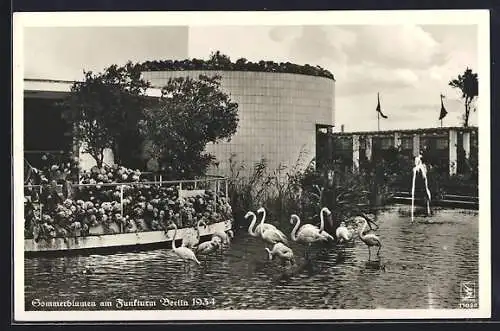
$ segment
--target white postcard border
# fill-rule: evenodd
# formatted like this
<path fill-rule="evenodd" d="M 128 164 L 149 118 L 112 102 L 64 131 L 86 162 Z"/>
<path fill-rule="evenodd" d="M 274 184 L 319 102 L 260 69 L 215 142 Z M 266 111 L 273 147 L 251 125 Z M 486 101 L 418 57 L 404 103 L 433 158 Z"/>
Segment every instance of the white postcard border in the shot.
<path fill-rule="evenodd" d="M 491 314 L 491 255 L 490 234 L 491 230 L 490 177 L 490 54 L 489 10 L 440 10 L 417 11 L 373 11 L 287 12 L 124 12 L 14 13 L 13 20 L 13 137 L 14 243 L 13 248 L 14 320 L 18 322 L 39 321 L 112 321 L 155 320 L 159 321 L 180 320 L 184 321 L 205 320 L 271 320 L 380 319 L 442 319 L 489 318 Z M 176 310 L 140 311 L 25 311 L 24 280 L 23 181 L 23 78 L 24 68 L 23 31 L 24 27 L 59 26 L 150 26 L 173 25 L 331 25 L 333 21 L 337 25 L 369 24 L 374 25 L 401 24 L 437 24 L 441 25 L 456 24 L 478 24 L 479 94 L 478 106 L 480 186 L 479 229 L 479 309 L 402 309 L 282 310 L 208 310 L 184 311 Z"/>

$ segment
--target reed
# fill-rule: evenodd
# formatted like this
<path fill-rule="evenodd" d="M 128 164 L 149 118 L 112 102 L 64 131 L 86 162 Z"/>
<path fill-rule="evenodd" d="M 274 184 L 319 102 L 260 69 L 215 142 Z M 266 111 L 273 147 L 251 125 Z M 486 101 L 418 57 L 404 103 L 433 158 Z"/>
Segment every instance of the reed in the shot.
<path fill-rule="evenodd" d="M 267 160 L 263 159 L 256 163 L 250 171 L 244 163 L 237 163 L 232 156 L 230 160 L 229 195 L 237 227 L 246 228 L 248 221 L 243 218 L 247 211 L 255 211 L 260 207 L 266 208 L 268 221 L 279 225 L 282 230 L 287 231 L 291 228 L 289 220 L 291 214 L 298 214 L 304 222 L 319 222 L 319 212 L 322 207 L 322 191 L 324 180 L 321 172 L 317 170 L 314 159 L 305 164 L 305 153 L 301 152 L 295 163 L 290 166 L 282 165 L 270 170 Z M 371 180 L 370 176 L 352 171 L 338 171 L 336 177 L 336 191 L 337 191 L 334 214 L 335 218 L 345 218 L 370 208 L 370 199 L 369 199 Z"/>

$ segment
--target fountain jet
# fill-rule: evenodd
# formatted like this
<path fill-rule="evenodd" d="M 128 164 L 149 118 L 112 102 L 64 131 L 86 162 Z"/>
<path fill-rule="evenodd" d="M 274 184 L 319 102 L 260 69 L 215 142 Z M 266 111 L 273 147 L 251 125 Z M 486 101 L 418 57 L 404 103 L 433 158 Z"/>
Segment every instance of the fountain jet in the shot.
<path fill-rule="evenodd" d="M 427 173 L 427 169 L 426 164 L 422 162 L 423 154 L 421 150 L 419 154 L 415 158 L 415 165 L 413 169 L 412 186 L 412 194 L 411 217 L 411 221 L 414 222 L 414 211 L 415 189 L 415 183 L 417 174 L 421 175 L 424 181 L 427 197 L 427 214 L 430 215 L 430 205 L 431 195 L 430 191 L 428 187 Z"/>

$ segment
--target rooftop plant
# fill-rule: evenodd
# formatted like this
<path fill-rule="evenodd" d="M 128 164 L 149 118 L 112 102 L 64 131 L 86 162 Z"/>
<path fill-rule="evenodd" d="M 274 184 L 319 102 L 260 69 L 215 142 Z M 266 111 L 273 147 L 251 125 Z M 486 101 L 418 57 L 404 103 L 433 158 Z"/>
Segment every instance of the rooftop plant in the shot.
<path fill-rule="evenodd" d="M 235 71 L 265 72 L 288 73 L 324 77 L 334 80 L 333 74 L 329 71 L 319 66 L 313 66 L 308 64 L 302 65 L 295 64 L 288 62 L 282 62 L 278 63 L 273 61 L 266 61 L 262 60 L 258 62 L 251 62 L 244 58 L 240 58 L 234 62 L 227 56 L 218 51 L 212 54 L 208 60 L 192 58 L 194 59 L 174 60 L 160 60 L 148 61 L 138 64 L 140 70 L 144 72 L 153 71 L 173 71 L 196 70 L 212 70 Z"/>

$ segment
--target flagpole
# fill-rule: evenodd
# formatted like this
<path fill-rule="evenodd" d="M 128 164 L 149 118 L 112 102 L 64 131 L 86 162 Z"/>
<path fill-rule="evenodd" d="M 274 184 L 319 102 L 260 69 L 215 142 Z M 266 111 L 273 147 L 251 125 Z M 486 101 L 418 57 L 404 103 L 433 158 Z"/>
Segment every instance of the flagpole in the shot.
<path fill-rule="evenodd" d="M 441 107 L 440 122 L 442 128 L 443 126 L 443 120 L 444 116 L 442 116 L 442 114 L 444 107 L 443 102 L 444 96 L 441 92 L 440 96 L 441 102 Z"/>
<path fill-rule="evenodd" d="M 441 104 L 443 104 L 443 95 L 441 92 L 440 96 Z M 440 123 L 442 129 L 443 126 L 443 120 L 444 119 L 440 118 Z"/>
<path fill-rule="evenodd" d="M 380 101 L 379 92 L 377 92 L 377 131 L 380 131 Z"/>

